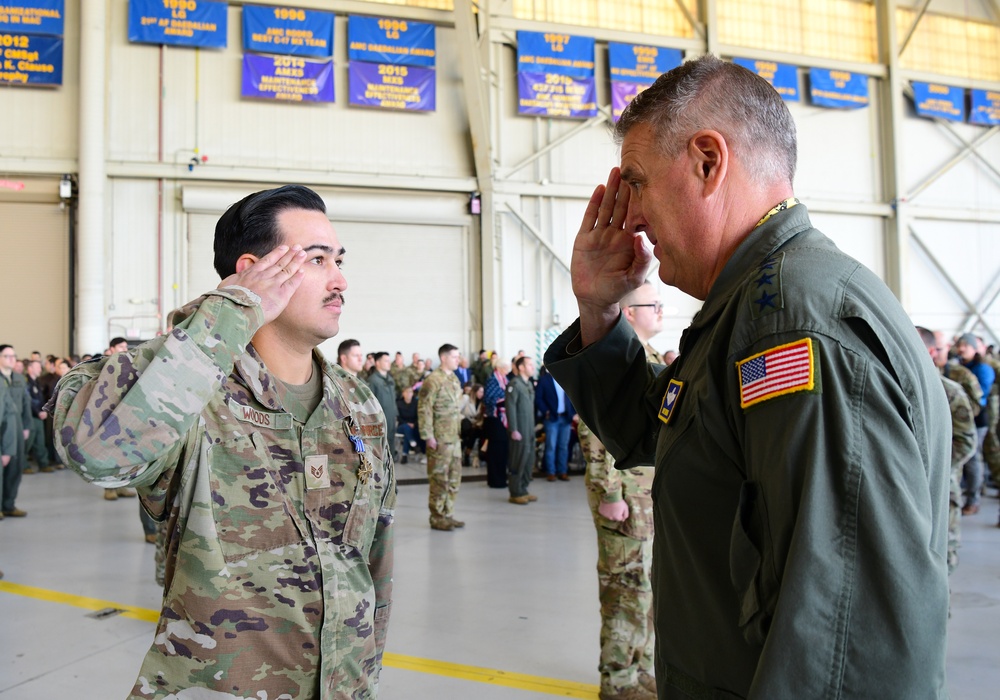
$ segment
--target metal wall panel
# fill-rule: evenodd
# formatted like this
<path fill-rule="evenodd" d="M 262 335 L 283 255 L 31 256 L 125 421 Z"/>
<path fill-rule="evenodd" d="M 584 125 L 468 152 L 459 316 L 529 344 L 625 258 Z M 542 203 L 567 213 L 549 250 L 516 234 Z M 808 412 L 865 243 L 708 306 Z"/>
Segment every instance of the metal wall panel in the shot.
<path fill-rule="evenodd" d="M 116 179 L 110 181 L 107 191 L 107 212 L 108 232 L 105 250 L 107 258 L 105 294 L 108 306 L 108 338 L 119 335 L 133 340 L 153 338 L 160 329 L 158 275 L 167 267 L 161 259 L 158 232 L 157 182 L 153 180 L 130 180 Z"/>

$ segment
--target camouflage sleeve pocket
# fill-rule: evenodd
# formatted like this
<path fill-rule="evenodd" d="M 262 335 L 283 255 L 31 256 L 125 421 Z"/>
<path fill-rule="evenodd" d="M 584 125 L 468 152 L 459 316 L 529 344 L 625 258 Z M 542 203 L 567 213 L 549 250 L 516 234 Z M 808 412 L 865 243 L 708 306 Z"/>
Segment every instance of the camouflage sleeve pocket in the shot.
<path fill-rule="evenodd" d="M 241 561 L 255 552 L 271 550 L 300 542 L 304 539 L 286 505 L 286 494 L 273 477 L 268 458 L 261 447 L 261 438 L 255 433 L 256 441 L 246 434 L 209 449 L 211 496 L 215 527 L 224 557 L 227 562 Z"/>

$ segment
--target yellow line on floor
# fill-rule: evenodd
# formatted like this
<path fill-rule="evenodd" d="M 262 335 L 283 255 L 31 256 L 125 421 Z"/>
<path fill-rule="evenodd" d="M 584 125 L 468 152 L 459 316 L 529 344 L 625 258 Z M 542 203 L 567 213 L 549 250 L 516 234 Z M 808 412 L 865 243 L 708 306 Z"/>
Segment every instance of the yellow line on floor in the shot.
<path fill-rule="evenodd" d="M 594 700 L 598 693 L 598 686 L 561 680 L 439 661 L 386 652 L 384 656 L 384 665 L 388 667 L 513 688 L 527 691 L 583 700 Z M 159 613 L 154 610 L 130 606 L 108 601 L 18 584 L 0 580 L 0 592 L 96 611 L 109 608 L 122 609 L 121 616 L 153 623 L 158 620 Z"/>
<path fill-rule="evenodd" d="M 70 594 L 3 581 L 0 581 L 0 591 L 45 601 L 58 603 L 95 611 L 110 608 L 121 609 L 124 617 L 155 623 L 159 617 L 159 613 L 153 610 L 130 606 L 108 601 Z"/>

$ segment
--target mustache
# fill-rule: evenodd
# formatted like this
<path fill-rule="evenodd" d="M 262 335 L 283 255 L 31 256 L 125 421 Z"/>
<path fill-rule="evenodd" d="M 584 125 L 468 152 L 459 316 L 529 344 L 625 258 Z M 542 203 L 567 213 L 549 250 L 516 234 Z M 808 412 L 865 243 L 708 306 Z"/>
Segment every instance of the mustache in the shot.
<path fill-rule="evenodd" d="M 336 300 L 340 301 L 342 305 L 346 303 L 346 301 L 343 294 L 339 292 L 334 292 L 323 300 L 323 305 L 328 304 Z"/>

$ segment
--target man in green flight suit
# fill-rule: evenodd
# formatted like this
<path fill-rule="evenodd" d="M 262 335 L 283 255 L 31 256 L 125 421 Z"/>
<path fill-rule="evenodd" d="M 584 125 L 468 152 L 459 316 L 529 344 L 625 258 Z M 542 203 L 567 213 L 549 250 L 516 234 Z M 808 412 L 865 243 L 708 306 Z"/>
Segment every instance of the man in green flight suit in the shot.
<path fill-rule="evenodd" d="M 951 417 L 940 381 L 910 321 L 884 283 L 811 226 L 807 210 L 793 196 L 796 144 L 794 121 L 778 93 L 756 74 L 708 54 L 666 73 L 631 102 L 616 125 L 622 163 L 592 195 L 574 246 L 570 273 L 581 316 L 547 351 L 544 362 L 622 468 L 654 463 L 654 582 L 657 687 L 660 700 L 687 698 L 944 698 L 948 596 L 946 555 Z M 705 302 L 680 341 L 679 359 L 658 376 L 648 367 L 642 345 L 622 318 L 619 300 L 643 281 L 655 256 L 660 280 Z"/>
<path fill-rule="evenodd" d="M 0 349 L 0 381 L 7 390 L 7 395 L 14 408 L 14 412 L 11 418 L 14 428 L 15 451 L 3 469 L 2 482 L 2 515 L 6 517 L 23 517 L 27 515 L 26 511 L 16 507 L 15 503 L 24 471 L 27 467 L 27 457 L 26 442 L 29 435 L 32 415 L 26 380 L 24 375 L 15 370 L 17 359 L 15 348 L 8 344 L 1 344 Z"/>
<path fill-rule="evenodd" d="M 447 531 L 463 527 L 465 523 L 454 518 L 454 505 L 461 482 L 460 401 L 462 392 L 459 380 L 453 371 L 458 367 L 459 355 L 457 347 L 445 343 L 439 349 L 440 365 L 423 381 L 418 398 L 418 424 L 421 437 L 425 440 L 427 448 L 427 471 L 429 483 L 429 520 L 431 529 Z M 415 355 L 414 364 L 423 364 Z"/>
<path fill-rule="evenodd" d="M 538 499 L 527 491 L 536 455 L 535 424 L 535 391 L 530 379 L 535 373 L 534 359 L 527 356 L 516 357 L 513 363 L 514 375 L 506 387 L 505 405 L 509 443 L 508 470 L 509 502 L 520 505 L 525 505 Z"/>
<path fill-rule="evenodd" d="M 104 488 L 133 485 L 149 515 L 165 523 L 165 596 L 154 639 L 129 698 L 135 700 L 178 698 L 376 698 L 391 603 L 395 482 L 382 410 L 366 385 L 327 361 L 315 348 L 338 332 L 347 282 L 340 270 L 345 253 L 325 211 L 323 199 L 306 187 L 291 185 L 252 194 L 229 208 L 216 225 L 214 263 L 222 284 L 171 315 L 171 332 L 131 350 L 76 366 L 60 382 L 53 400 L 57 449 L 65 465 Z"/>

